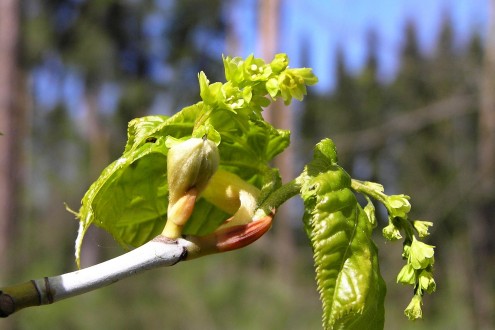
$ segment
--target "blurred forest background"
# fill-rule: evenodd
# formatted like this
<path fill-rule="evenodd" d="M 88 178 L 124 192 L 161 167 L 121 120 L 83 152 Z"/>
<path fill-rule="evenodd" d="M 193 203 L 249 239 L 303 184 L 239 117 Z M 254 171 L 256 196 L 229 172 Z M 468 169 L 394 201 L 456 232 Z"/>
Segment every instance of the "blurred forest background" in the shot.
<path fill-rule="evenodd" d="M 73 245 L 78 225 L 63 203 L 77 209 L 86 189 L 108 163 L 119 156 L 125 144 L 127 121 L 151 113 L 171 114 L 183 107 L 198 101 L 197 73 L 203 69 L 212 81 L 223 81 L 221 54 L 236 55 L 243 36 L 236 33 L 235 21 L 230 15 L 237 2 L 187 0 L 183 1 L 125 0 L 1 0 L 0 5 L 0 233 L 0 284 L 13 283 L 74 270 Z M 399 246 L 384 243 L 378 230 L 375 240 L 379 246 L 382 272 L 388 287 L 386 302 L 386 329 L 495 329 L 495 221 L 495 29 L 492 21 L 488 31 L 475 33 L 463 44 L 455 43 L 454 27 L 448 15 L 438 17 L 439 34 L 433 48 L 426 52 L 420 48 L 415 23 L 404 21 L 402 48 L 395 75 L 385 81 L 378 76 L 377 47 L 380 38 L 371 28 L 367 34 L 367 65 L 359 72 L 349 71 L 344 52 L 337 49 L 334 89 L 310 89 L 306 102 L 293 105 L 291 111 L 279 108 L 271 120 L 294 129 L 291 167 L 285 171 L 300 171 L 314 144 L 324 137 L 335 139 L 342 165 L 356 178 L 381 182 L 389 193 L 405 193 L 412 196 L 412 217 L 435 221 L 428 243 L 436 245 L 437 293 L 424 299 L 424 321 L 410 323 L 402 313 L 412 295 L 409 289 L 395 284 L 395 278 L 402 265 Z M 300 201 L 295 201 L 263 239 L 241 251 L 210 257 L 143 274 L 94 292 L 49 306 L 28 309 L 0 322 L 1 329 L 320 329 L 321 312 L 313 272 L 311 250 L 300 223 Z M 284 50 L 277 44 L 279 20 L 284 1 L 251 1 L 258 24 L 253 29 L 262 56 L 269 60 L 273 52 Z M 108 234 L 93 227 L 83 249 L 83 267 L 124 253 Z M 300 65 L 311 66 L 311 48 L 300 46 Z"/>

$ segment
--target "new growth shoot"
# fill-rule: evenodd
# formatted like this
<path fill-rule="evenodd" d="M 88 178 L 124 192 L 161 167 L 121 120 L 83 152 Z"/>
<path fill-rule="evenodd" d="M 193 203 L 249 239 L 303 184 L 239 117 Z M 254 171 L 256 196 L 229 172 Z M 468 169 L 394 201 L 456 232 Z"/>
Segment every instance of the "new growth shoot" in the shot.
<path fill-rule="evenodd" d="M 263 109 L 279 98 L 286 104 L 303 99 L 307 86 L 318 82 L 310 68 L 291 68 L 286 54 L 277 54 L 270 63 L 250 55 L 247 59 L 223 57 L 226 82 L 210 82 L 204 72 L 198 74 L 201 101 L 184 108 L 171 117 L 160 115 L 132 119 L 128 127 L 128 139 L 121 157 L 108 166 L 88 190 L 76 215 L 80 224 L 76 245 L 76 264 L 80 266 L 80 251 L 86 231 L 93 224 L 106 230 L 126 249 L 131 249 L 132 258 L 123 256 L 102 266 L 98 265 L 58 277 L 32 281 L 18 286 L 5 287 L 0 293 L 0 315 L 6 316 L 24 307 L 51 302 L 88 291 L 143 270 L 244 247 L 255 241 L 270 229 L 276 209 L 294 195 L 301 195 L 305 206 L 304 227 L 313 248 L 317 283 L 323 307 L 323 327 L 327 329 L 381 329 L 384 325 L 384 301 L 386 286 L 380 272 L 377 249 L 372 239 L 372 233 L 377 224 L 373 200 L 383 204 L 388 211 L 389 223 L 382 231 L 384 238 L 393 241 L 403 239 L 403 256 L 405 263 L 396 281 L 414 287 L 413 299 L 404 312 L 411 319 L 422 318 L 422 296 L 435 290 L 433 275 L 434 247 L 421 241 L 427 236 L 431 221 L 409 220 L 410 204 L 408 195 L 386 195 L 380 184 L 355 180 L 339 165 L 336 148 L 331 139 L 324 139 L 315 146 L 313 159 L 299 176 L 290 182 L 282 183 L 277 169 L 270 162 L 290 144 L 290 132 L 275 128 L 261 116 Z M 357 194 L 363 194 L 368 203 L 363 206 L 358 203 Z M 281 218 L 277 225 L 287 225 Z"/>

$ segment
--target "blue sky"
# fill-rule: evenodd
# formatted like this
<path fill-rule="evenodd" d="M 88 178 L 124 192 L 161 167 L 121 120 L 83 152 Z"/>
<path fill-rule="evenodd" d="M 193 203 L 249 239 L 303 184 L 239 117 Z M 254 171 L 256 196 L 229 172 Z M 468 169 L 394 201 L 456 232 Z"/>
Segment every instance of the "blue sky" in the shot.
<path fill-rule="evenodd" d="M 374 29 L 378 35 L 379 41 L 378 46 L 381 77 L 385 80 L 392 78 L 398 63 L 398 54 L 403 42 L 403 29 L 406 21 L 411 20 L 416 24 L 422 49 L 425 53 L 431 52 L 437 36 L 442 17 L 448 15 L 453 23 L 456 40 L 459 44 L 467 40 L 474 31 L 483 33 L 487 25 L 489 0 L 315 0 L 311 1 L 295 0 L 280 0 L 282 4 L 281 23 L 282 40 L 278 51 L 288 53 L 293 66 L 300 65 L 301 39 L 311 50 L 310 64 L 320 78 L 319 89 L 324 90 L 331 88 L 333 84 L 335 50 L 338 46 L 343 49 L 349 69 L 355 73 L 362 67 L 366 53 L 366 34 L 369 29 Z M 257 0 L 238 0 L 239 8 L 236 14 L 242 24 L 238 27 L 240 34 L 244 36 L 242 54 L 257 53 L 255 36 L 252 32 L 256 27 L 256 19 L 254 10 Z"/>
<path fill-rule="evenodd" d="M 281 38 L 278 51 L 288 53 L 293 67 L 301 66 L 301 47 L 309 47 L 309 63 L 320 80 L 317 89 L 323 92 L 331 90 L 334 84 L 335 70 L 335 51 L 339 46 L 344 51 L 345 59 L 351 72 L 358 72 L 364 63 L 367 52 L 367 32 L 373 28 L 378 36 L 379 74 L 384 81 L 391 80 L 398 66 L 398 55 L 403 43 L 404 24 L 411 19 L 416 25 L 422 49 L 425 53 L 431 52 L 435 43 L 443 15 L 448 15 L 452 20 L 457 43 L 461 44 L 467 40 L 473 32 L 483 33 L 487 27 L 489 0 L 298 0 L 280 0 L 281 5 L 280 34 Z M 58 81 L 62 63 L 56 59 L 52 59 L 35 71 L 33 79 L 35 99 L 49 110 L 62 98 L 72 112 L 79 113 L 84 87 L 81 78 L 76 71 L 66 74 L 63 82 Z M 245 56 L 252 53 L 258 56 L 256 7 L 259 0 L 235 0 L 228 3 L 227 13 L 232 16 L 235 23 L 241 49 L 239 54 L 226 54 Z M 114 85 L 105 85 L 101 95 L 101 111 L 113 111 L 120 92 Z M 155 15 L 148 20 L 143 28 L 150 32 L 155 31 L 157 39 L 166 24 L 166 15 Z M 215 43 L 212 55 L 220 57 L 227 51 L 220 45 Z M 167 13 L 172 0 L 156 0 L 157 4 L 165 4 L 162 13 Z M 166 70 L 156 70 L 158 76 L 167 76 Z M 163 102 L 158 99 L 159 108 L 163 108 Z M 163 64 L 156 68 L 167 68 Z"/>

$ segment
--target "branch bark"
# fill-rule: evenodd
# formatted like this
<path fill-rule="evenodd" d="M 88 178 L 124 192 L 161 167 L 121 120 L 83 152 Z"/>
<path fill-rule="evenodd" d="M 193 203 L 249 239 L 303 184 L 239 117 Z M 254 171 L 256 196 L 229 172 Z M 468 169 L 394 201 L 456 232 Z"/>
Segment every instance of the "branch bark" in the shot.
<path fill-rule="evenodd" d="M 6 317 L 24 308 L 49 304 L 94 290 L 150 269 L 167 266 L 171 266 L 186 259 L 189 253 L 198 249 L 195 244 L 185 239 L 171 240 L 158 235 L 155 239 L 123 255 L 99 264 L 83 269 L 62 275 L 42 278 L 0 289 L 0 317 Z"/>
<path fill-rule="evenodd" d="M 371 150 L 384 145 L 387 140 L 393 137 L 404 136 L 415 132 L 429 125 L 458 116 L 466 115 L 477 110 L 473 105 L 475 98 L 467 95 L 455 95 L 422 108 L 395 116 L 387 120 L 383 121 L 381 125 L 356 132 L 345 133 L 337 135 L 333 139 L 341 153 Z"/>
<path fill-rule="evenodd" d="M 211 234 L 204 236 L 188 236 L 184 238 L 172 239 L 159 235 L 149 242 L 123 255 L 99 264 L 77 271 L 57 276 L 38 279 L 0 289 L 0 317 L 6 317 L 24 308 L 49 304 L 95 290 L 144 271 L 160 267 L 171 266 L 181 261 L 192 259 L 215 253 L 220 253 L 235 250 L 249 245 L 265 234 L 270 229 L 275 210 L 271 210 L 270 214 L 263 214 L 255 220 L 246 224 L 219 229 Z"/>

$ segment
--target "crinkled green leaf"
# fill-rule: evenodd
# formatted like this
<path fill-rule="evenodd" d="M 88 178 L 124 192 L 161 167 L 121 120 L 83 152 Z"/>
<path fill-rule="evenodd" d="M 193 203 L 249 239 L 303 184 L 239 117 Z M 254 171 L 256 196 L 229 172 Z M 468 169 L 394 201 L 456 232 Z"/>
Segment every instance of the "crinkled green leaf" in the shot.
<path fill-rule="evenodd" d="M 337 163 L 337 155 L 332 141 L 327 139 L 319 143 L 316 148 L 314 159 L 305 169 L 299 181 L 302 185 L 301 193 L 305 204 L 304 224 L 314 251 L 317 284 L 323 307 L 323 324 L 325 329 L 382 329 L 384 325 L 384 298 L 386 290 L 384 282 L 380 274 L 376 247 L 371 239 L 372 225 L 350 188 L 351 178 Z"/>
<path fill-rule="evenodd" d="M 165 221 L 168 195 L 166 184 L 166 160 L 166 151 L 163 138 L 152 142 L 146 142 L 141 146 L 125 152 L 123 156 L 111 164 L 103 171 L 98 180 L 91 185 L 84 197 L 78 215 L 80 222 L 80 227 L 76 244 L 76 261 L 79 265 L 80 251 L 84 235 L 89 227 L 93 223 L 109 232 L 122 246 L 139 246 L 159 233 Z M 156 184 L 163 181 L 165 184 Z"/>
<path fill-rule="evenodd" d="M 168 204 L 168 195 L 166 175 L 166 157 L 168 149 L 165 143 L 167 137 L 180 138 L 191 136 L 196 120 L 201 113 L 202 105 L 198 104 L 184 109 L 173 117 L 151 116 L 140 118 L 129 122 L 128 141 L 123 155 L 104 170 L 99 178 L 89 189 L 84 197 L 78 216 L 81 222 L 76 248 L 79 252 L 83 237 L 89 225 L 94 224 L 106 230 L 124 247 L 135 247 L 143 244 L 161 232 L 165 223 Z M 221 158 L 220 166 L 226 168 L 260 188 L 263 184 L 263 180 L 269 161 L 289 144 L 289 132 L 282 130 L 277 130 L 267 123 L 260 120 L 256 120 L 246 127 L 228 121 L 223 125 L 217 123 L 222 142 L 219 147 Z M 199 199 L 191 218 L 183 229 L 185 234 L 203 235 L 211 232 L 227 219 L 228 215 L 203 199 Z"/>
<path fill-rule="evenodd" d="M 147 142 L 153 142 L 153 137 L 150 133 L 153 129 L 167 121 L 167 119 L 170 117 L 157 115 L 155 116 L 147 116 L 135 119 L 130 122 L 128 126 L 128 130 L 127 134 L 128 138 L 124 152 L 129 152 L 133 148 L 135 148 L 139 146 L 148 139 L 151 139 Z"/>
<path fill-rule="evenodd" d="M 184 140 L 192 136 L 199 137 L 210 134 L 213 141 L 218 144 L 221 161 L 219 166 L 239 176 L 260 189 L 265 186 L 271 168 L 268 163 L 288 146 L 290 138 L 289 131 L 275 129 L 263 119 L 260 111 L 272 101 L 267 96 L 266 82 L 270 79 L 279 79 L 283 74 L 287 77 L 280 82 L 284 87 L 284 95 L 272 92 L 272 98 L 282 97 L 287 103 L 293 97 L 300 99 L 305 92 L 305 84 L 313 84 L 317 80 L 310 69 L 289 69 L 287 55 L 279 54 L 270 65 L 250 55 L 245 61 L 240 58 L 224 58 L 227 83 L 210 83 L 203 72 L 198 75 L 202 101 L 183 109 L 172 117 L 160 116 L 148 116 L 130 121 L 128 131 L 128 139 L 122 156 L 106 168 L 84 196 L 81 207 L 77 215 L 80 220 L 80 228 L 76 244 L 76 260 L 78 260 L 84 234 L 91 224 L 104 228 L 121 244 L 126 247 L 139 246 L 157 235 L 164 226 L 167 216 L 168 198 L 166 161 L 168 150 L 175 141 Z M 203 235 L 212 232 L 229 216 L 201 197 L 195 205 L 194 212 L 184 228 L 184 234 Z"/>
<path fill-rule="evenodd" d="M 219 147 L 220 151 L 221 165 L 228 169 L 229 171 L 234 173 L 258 187 L 261 187 L 263 176 L 261 174 L 269 168 L 267 161 L 272 159 L 281 152 L 289 145 L 290 135 L 289 131 L 274 129 L 269 123 L 259 120 L 252 122 L 249 131 L 243 134 L 234 134 L 227 132 L 222 133 L 222 142 L 223 148 Z"/>

